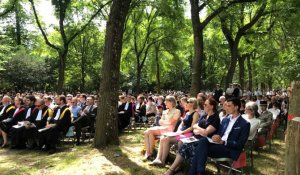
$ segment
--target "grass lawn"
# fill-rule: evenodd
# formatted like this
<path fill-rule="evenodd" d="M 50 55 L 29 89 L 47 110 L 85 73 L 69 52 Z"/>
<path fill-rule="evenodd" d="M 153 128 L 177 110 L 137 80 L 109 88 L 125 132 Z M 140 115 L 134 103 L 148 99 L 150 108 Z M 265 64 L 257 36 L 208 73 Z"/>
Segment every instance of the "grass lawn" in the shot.
<path fill-rule="evenodd" d="M 65 143 L 64 146 L 58 153 L 51 155 L 38 151 L 32 150 L 20 150 L 0 149 L 0 174 L 3 175 L 81 175 L 94 175 L 99 174 L 112 175 L 116 174 L 133 175 L 156 175 L 161 174 L 168 169 L 169 165 L 164 168 L 153 167 L 148 165 L 149 162 L 143 162 L 141 153 L 143 148 L 143 139 L 142 130 L 136 130 L 132 132 L 127 132 L 120 136 L 121 143 L 120 146 L 110 146 L 107 148 L 102 150 L 93 148 L 89 143 L 73 147 Z M 272 151 L 267 147 L 259 152 L 261 153 L 254 152 L 254 169 L 251 173 L 249 168 L 245 169 L 246 174 L 262 174 L 269 175 L 284 174 L 284 155 L 285 145 L 283 139 L 283 131 L 279 128 L 277 136 L 274 140 L 272 146 Z M 208 164 L 208 174 L 216 174 L 216 168 L 212 165 Z M 188 168 L 186 168 L 177 175 L 187 174 Z"/>

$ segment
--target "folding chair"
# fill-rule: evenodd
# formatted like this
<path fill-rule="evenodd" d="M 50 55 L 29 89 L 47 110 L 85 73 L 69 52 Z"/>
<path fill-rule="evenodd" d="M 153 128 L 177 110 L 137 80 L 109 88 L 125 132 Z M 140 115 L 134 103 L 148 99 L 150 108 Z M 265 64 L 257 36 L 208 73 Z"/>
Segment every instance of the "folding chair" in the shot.
<path fill-rule="evenodd" d="M 224 167 L 225 168 L 229 169 L 229 170 L 227 174 L 229 175 L 233 173 L 231 172 L 234 171 L 242 174 L 243 172 L 243 170 L 238 170 L 241 168 L 247 167 L 246 166 L 246 154 L 244 150 L 240 155 L 237 161 L 235 161 L 230 158 L 213 158 L 209 157 L 208 160 L 208 162 L 212 162 L 216 164 L 217 168 L 217 173 L 220 174 L 220 166 Z"/>

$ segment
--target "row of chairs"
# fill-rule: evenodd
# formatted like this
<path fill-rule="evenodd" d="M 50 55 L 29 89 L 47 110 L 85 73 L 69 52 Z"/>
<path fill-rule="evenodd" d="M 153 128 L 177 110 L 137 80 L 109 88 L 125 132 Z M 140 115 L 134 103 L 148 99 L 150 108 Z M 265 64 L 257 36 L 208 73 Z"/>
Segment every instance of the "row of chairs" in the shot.
<path fill-rule="evenodd" d="M 86 126 L 81 129 L 81 141 L 84 142 L 87 140 L 89 142 L 91 142 L 92 138 L 93 138 L 95 133 L 94 134 L 95 129 L 92 129 L 91 126 Z M 76 137 L 75 128 L 74 126 L 70 126 L 67 132 L 64 136 L 62 136 L 61 140 L 64 141 L 66 141 L 71 142 L 74 147 L 75 143 Z"/>

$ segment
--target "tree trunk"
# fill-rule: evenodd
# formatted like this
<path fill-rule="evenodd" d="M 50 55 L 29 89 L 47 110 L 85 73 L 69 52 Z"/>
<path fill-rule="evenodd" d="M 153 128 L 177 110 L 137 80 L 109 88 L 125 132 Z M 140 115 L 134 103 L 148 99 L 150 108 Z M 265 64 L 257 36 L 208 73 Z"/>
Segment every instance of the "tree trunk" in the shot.
<path fill-rule="evenodd" d="M 64 86 L 65 71 L 66 65 L 66 61 L 68 50 L 68 48 L 67 48 L 61 53 L 59 53 L 59 71 L 58 78 L 57 89 L 57 93 L 60 94 L 62 93 L 64 89 L 63 90 Z"/>
<path fill-rule="evenodd" d="M 251 58 L 251 56 L 250 56 L 246 58 L 247 62 L 248 74 L 248 80 L 249 78 L 248 82 L 249 81 L 248 83 L 249 87 L 248 85 L 248 90 L 253 91 L 253 80 L 252 76 L 253 78 L 252 73 Z"/>
<path fill-rule="evenodd" d="M 202 69 L 204 57 L 203 34 L 203 29 L 200 23 L 199 12 L 197 9 L 199 7 L 194 4 L 191 4 L 191 14 L 193 30 L 194 40 L 194 57 L 192 71 L 192 79 L 191 88 L 190 93 L 191 91 L 191 96 L 196 96 L 200 91 L 202 87 L 202 76 L 203 72 Z"/>
<path fill-rule="evenodd" d="M 270 90 L 274 89 L 272 87 L 273 78 L 272 80 L 272 75 L 269 75 L 268 82 L 267 80 L 268 85 L 268 89 Z M 271 71 L 270 74 L 272 74 Z"/>
<path fill-rule="evenodd" d="M 225 82 L 225 87 L 227 88 L 229 85 L 229 83 L 232 83 L 234 74 L 235 72 L 236 65 L 238 60 L 238 47 L 239 41 L 236 40 L 231 46 L 230 41 L 229 44 L 231 56 L 231 60 L 230 64 L 228 68 L 227 74 Z"/>
<path fill-rule="evenodd" d="M 248 56 L 248 54 L 244 54 L 246 55 L 241 55 L 238 60 L 239 62 L 239 82 L 241 86 L 241 89 L 244 90 L 245 82 L 244 78 L 245 76 L 245 66 L 244 64 L 245 60 Z"/>
<path fill-rule="evenodd" d="M 83 92 L 85 91 L 85 83 L 86 71 L 85 67 L 86 69 L 86 52 L 85 54 L 86 39 L 84 35 L 81 48 L 81 66 L 80 64 L 81 68 L 81 80 L 80 91 Z"/>
<path fill-rule="evenodd" d="M 160 71 L 159 56 L 159 49 L 160 45 L 159 43 L 155 43 L 155 52 L 156 66 L 156 70 L 157 86 L 157 93 L 160 94 L 161 92 L 161 88 L 160 75 Z"/>
<path fill-rule="evenodd" d="M 120 67 L 120 63 L 122 48 L 122 41 L 123 37 L 124 27 L 125 20 L 129 10 L 131 0 L 114 0 L 110 10 L 109 18 L 107 24 L 106 28 L 106 32 L 103 64 L 101 73 L 102 77 L 102 81 L 100 87 L 100 97 L 98 105 L 98 110 L 96 122 L 96 128 L 94 144 L 95 147 L 104 147 L 110 144 L 119 144 L 118 133 L 118 120 L 117 116 L 118 94 L 119 87 Z"/>
<path fill-rule="evenodd" d="M 136 93 L 138 93 L 139 94 L 141 90 L 141 74 L 142 70 L 141 66 L 138 65 L 137 68 L 137 73 L 136 88 Z"/>
<path fill-rule="evenodd" d="M 299 109 L 300 101 L 300 96 L 299 98 L 300 90 L 300 82 L 293 82 L 291 88 L 291 94 L 289 102 L 290 102 L 289 107 L 289 115 L 296 117 L 288 121 L 288 125 L 286 138 L 285 163 L 285 175 L 300 175 L 300 148 L 299 150 L 300 144 L 300 107 Z"/>
<path fill-rule="evenodd" d="M 21 26 L 20 21 L 21 23 L 20 18 L 20 11 L 19 13 L 20 9 L 20 6 L 18 0 L 15 2 L 15 6 L 14 10 L 15 12 L 16 28 L 16 39 L 17 45 L 21 45 Z"/>

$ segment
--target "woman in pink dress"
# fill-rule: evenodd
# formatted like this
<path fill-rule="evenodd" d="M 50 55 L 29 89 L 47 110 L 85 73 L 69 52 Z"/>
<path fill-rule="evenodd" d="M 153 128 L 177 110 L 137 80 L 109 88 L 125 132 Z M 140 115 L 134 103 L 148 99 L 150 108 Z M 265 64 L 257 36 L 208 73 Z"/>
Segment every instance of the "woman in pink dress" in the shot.
<path fill-rule="evenodd" d="M 165 101 L 166 103 L 167 110 L 163 111 L 162 117 L 159 121 L 160 126 L 151 127 L 144 132 L 144 139 L 146 150 L 144 158 L 144 160 L 149 160 L 151 157 L 153 153 L 154 149 L 154 141 L 156 136 L 160 136 L 164 133 L 169 132 L 173 132 L 178 121 L 180 117 L 180 112 L 176 107 L 176 100 L 174 96 L 167 96 Z"/>

